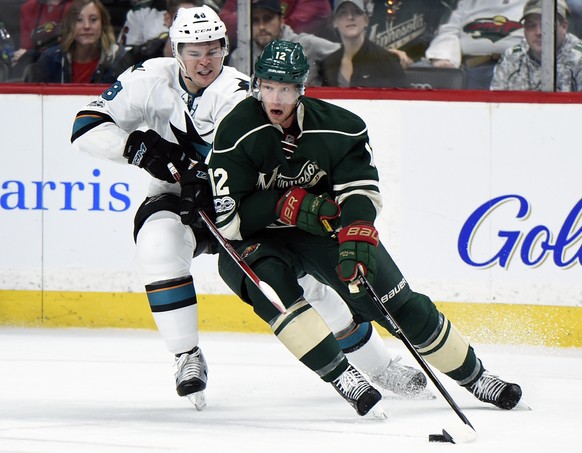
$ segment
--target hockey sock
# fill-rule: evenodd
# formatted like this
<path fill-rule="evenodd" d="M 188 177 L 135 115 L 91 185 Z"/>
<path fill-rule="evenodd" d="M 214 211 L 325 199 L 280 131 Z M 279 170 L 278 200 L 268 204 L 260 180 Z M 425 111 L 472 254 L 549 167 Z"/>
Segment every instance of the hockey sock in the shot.
<path fill-rule="evenodd" d="M 357 325 L 353 323 L 347 328 L 340 332 L 336 333 L 336 337 L 343 351 L 347 356 L 348 360 L 361 371 L 369 375 L 374 375 L 383 370 L 390 364 L 391 357 L 380 336 L 369 321 Z"/>
<path fill-rule="evenodd" d="M 196 294 L 193 283 L 192 275 L 181 278 L 153 283 L 146 285 L 146 292 L 154 320 L 163 339 L 169 351 L 175 354 L 190 350 L 198 344 L 198 310 Z"/>
<path fill-rule="evenodd" d="M 331 382 L 342 374 L 347 368 L 348 362 L 335 338 L 321 317 L 305 300 L 301 298 L 287 310 L 286 314 L 281 314 L 272 320 L 270 324 L 273 331 L 279 340 L 286 346 L 288 350 L 304 364 L 319 375 L 325 382 Z"/>
<path fill-rule="evenodd" d="M 394 315 L 396 321 L 421 355 L 432 365 L 462 385 L 472 382 L 479 377 L 483 370 L 482 366 L 467 338 L 441 313 L 427 296 L 413 292 L 408 300 Z"/>

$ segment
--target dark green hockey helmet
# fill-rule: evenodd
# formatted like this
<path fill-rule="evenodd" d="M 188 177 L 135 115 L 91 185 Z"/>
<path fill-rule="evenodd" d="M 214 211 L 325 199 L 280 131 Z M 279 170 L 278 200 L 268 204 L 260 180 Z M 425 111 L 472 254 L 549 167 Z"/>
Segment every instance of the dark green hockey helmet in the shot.
<path fill-rule="evenodd" d="M 309 64 L 301 44 L 282 40 L 275 40 L 266 45 L 255 64 L 255 78 L 270 80 L 278 82 L 296 84 L 304 88 L 309 72 Z"/>

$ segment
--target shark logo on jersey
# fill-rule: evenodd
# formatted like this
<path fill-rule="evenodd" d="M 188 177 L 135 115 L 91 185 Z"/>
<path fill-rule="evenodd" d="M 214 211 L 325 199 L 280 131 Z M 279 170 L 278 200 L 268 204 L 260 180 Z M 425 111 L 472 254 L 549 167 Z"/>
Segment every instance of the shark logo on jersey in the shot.
<path fill-rule="evenodd" d="M 236 92 L 239 91 L 248 91 L 250 87 L 250 85 L 249 81 L 239 78 L 235 79 L 238 80 L 239 80 L 238 89 L 234 91 Z"/>
<path fill-rule="evenodd" d="M 145 69 L 143 65 L 143 61 L 132 66 L 131 71 L 132 72 L 136 71 L 137 70 L 145 71 Z"/>

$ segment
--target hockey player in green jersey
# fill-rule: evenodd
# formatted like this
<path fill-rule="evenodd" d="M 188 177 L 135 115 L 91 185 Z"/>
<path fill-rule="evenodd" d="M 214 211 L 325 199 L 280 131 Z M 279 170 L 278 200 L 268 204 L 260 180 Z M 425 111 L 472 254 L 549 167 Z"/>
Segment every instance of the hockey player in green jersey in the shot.
<path fill-rule="evenodd" d="M 256 314 L 268 323 L 279 340 L 303 363 L 332 385 L 363 416 L 380 398 L 374 388 L 348 361 L 325 324 L 306 299 L 296 279 L 308 273 L 336 290 L 348 304 L 358 321 L 374 320 L 390 331 L 389 324 L 362 287 L 352 294 L 347 285 L 357 280 L 359 268 L 374 286 L 386 308 L 418 351 L 428 362 L 467 389 L 478 399 L 504 409 L 514 409 L 521 397 L 521 388 L 488 372 L 467 340 L 425 295 L 413 291 L 378 237 L 374 222 L 381 208 L 378 177 L 365 123 L 355 114 L 329 103 L 303 96 L 309 67 L 300 44 L 286 41 L 272 41 L 257 59 L 251 86 L 252 96 L 238 104 L 223 120 L 218 128 L 209 161 L 209 170 L 219 230 L 232 244 L 260 278 L 273 287 L 287 308 L 283 315 L 277 310 L 223 250 L 219 252 L 219 272 L 231 289 L 243 300 L 252 305 Z M 336 232 L 329 235 L 329 226 Z"/>

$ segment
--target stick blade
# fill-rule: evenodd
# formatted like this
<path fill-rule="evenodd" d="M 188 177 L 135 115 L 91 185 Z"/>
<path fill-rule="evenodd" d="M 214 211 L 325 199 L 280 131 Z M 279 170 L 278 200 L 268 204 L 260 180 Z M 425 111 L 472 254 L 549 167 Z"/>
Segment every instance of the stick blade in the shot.
<path fill-rule="evenodd" d="M 443 434 L 445 433 L 452 438 L 453 442 L 457 444 L 462 444 L 474 442 L 477 438 L 477 432 L 470 426 L 466 424 L 461 425 L 457 425 L 453 427 L 449 426 L 446 431 L 443 428 Z"/>
<path fill-rule="evenodd" d="M 455 444 L 455 442 L 452 437 L 447 431 L 443 429 L 441 434 L 429 434 L 429 442 L 451 443 Z"/>
<path fill-rule="evenodd" d="M 443 429 L 441 434 L 429 434 L 429 442 L 437 442 L 444 443 L 461 444 L 473 442 L 477 439 L 477 434 L 475 430 L 468 425 L 465 425 L 457 427 L 449 428 L 447 430 Z"/>

